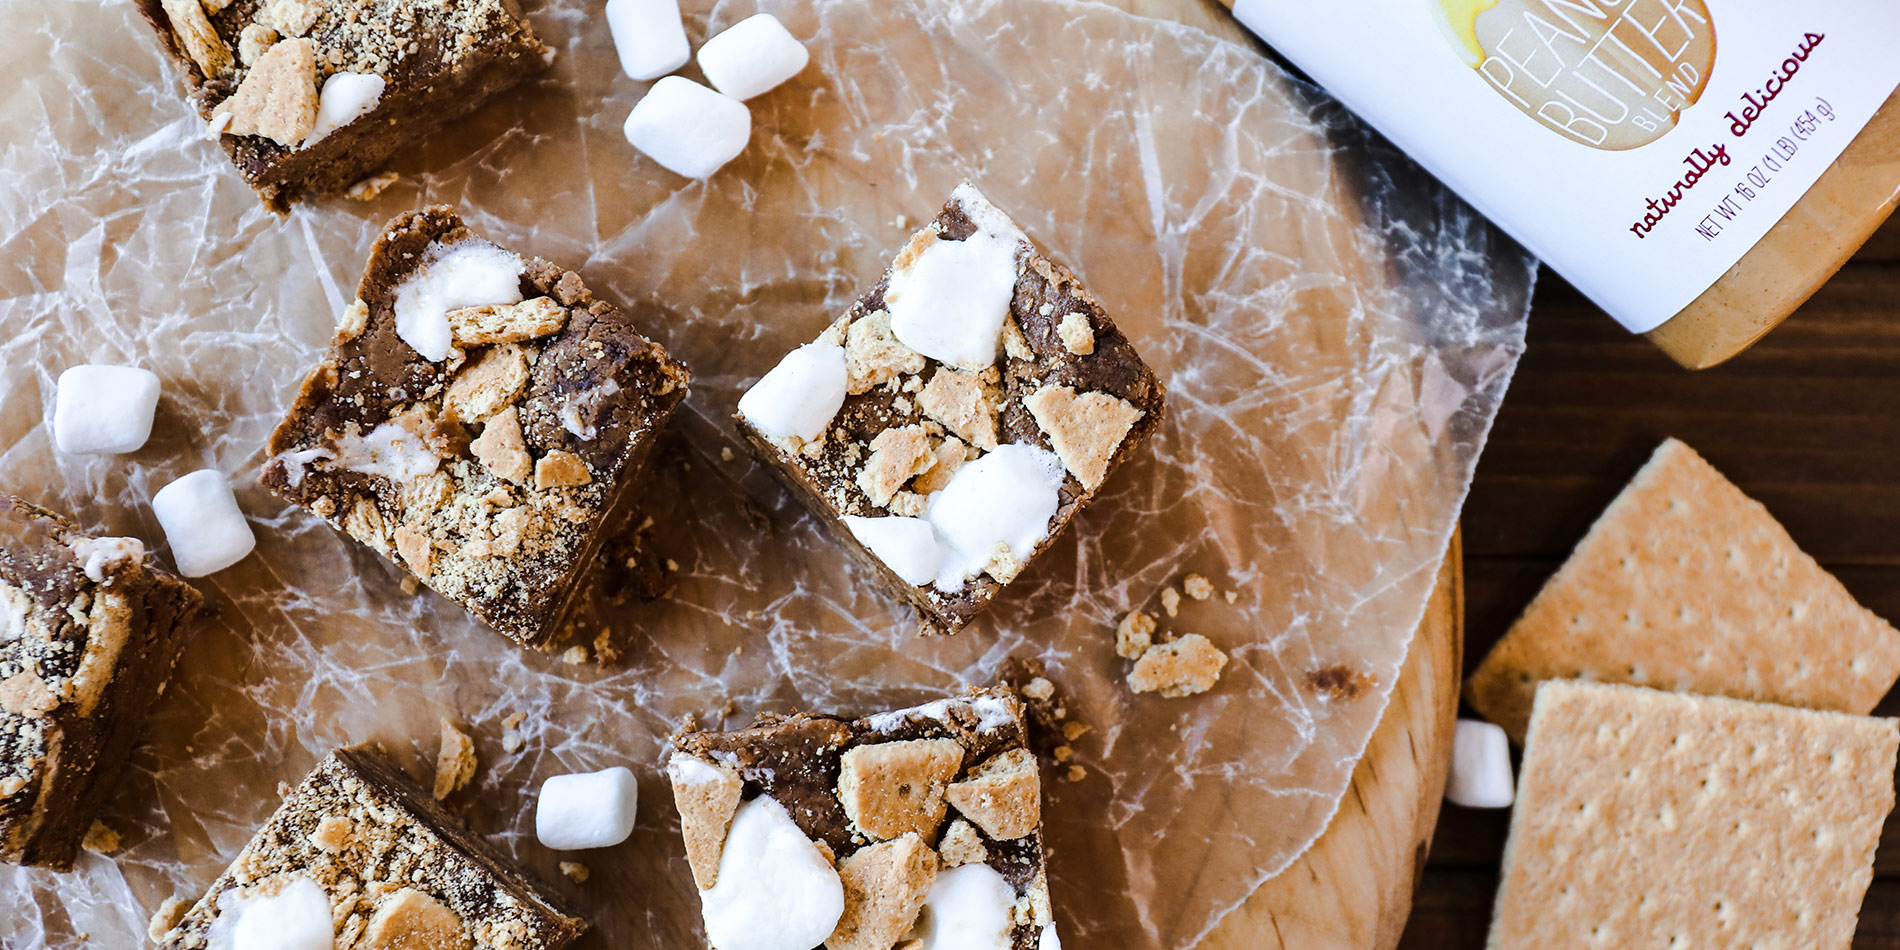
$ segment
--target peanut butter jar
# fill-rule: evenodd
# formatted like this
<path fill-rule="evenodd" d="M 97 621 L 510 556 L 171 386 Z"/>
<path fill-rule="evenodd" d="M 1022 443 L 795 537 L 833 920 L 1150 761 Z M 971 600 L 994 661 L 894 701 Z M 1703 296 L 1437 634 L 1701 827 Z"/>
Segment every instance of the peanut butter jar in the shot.
<path fill-rule="evenodd" d="M 1646 336 L 1686 368 L 1712 367 L 1745 349 L 1795 310 L 1864 243 L 1900 201 L 1900 59 L 1890 49 L 1900 31 L 1900 2 L 1869 0 L 1800 5 L 1771 0 L 1336 0 L 1321 4 L 1237 0 L 1235 16 L 1629 329 Z"/>

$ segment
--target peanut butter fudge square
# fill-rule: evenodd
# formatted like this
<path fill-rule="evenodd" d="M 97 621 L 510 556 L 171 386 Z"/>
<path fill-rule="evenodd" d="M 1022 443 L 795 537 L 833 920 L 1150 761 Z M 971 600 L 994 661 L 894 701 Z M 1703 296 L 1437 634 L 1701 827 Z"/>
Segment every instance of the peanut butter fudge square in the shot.
<path fill-rule="evenodd" d="M 559 950 L 584 933 L 587 923 L 567 913 L 507 857 L 470 832 L 397 767 L 376 753 L 359 748 L 334 751 L 289 794 L 265 825 L 175 926 L 155 939 L 161 948 L 235 950 L 257 947 L 413 948 L 420 950 Z"/>
<path fill-rule="evenodd" d="M 690 732 L 676 736 L 668 767 L 692 875 L 699 889 L 708 941 L 715 950 L 770 946 L 783 949 L 889 950 L 900 945 L 1006 947 L 1012 950 L 1059 950 L 1046 883 L 1038 763 L 1028 747 L 1023 704 L 1006 685 L 856 720 L 811 715 L 761 716 L 750 728 L 726 733 Z"/>
<path fill-rule="evenodd" d="M 281 214 L 294 202 L 342 192 L 382 166 L 391 155 L 546 67 L 549 55 L 514 0 L 137 0 L 139 9 L 154 26 L 165 50 L 184 76 L 192 103 L 210 125 L 242 175 L 268 206 Z"/>
<path fill-rule="evenodd" d="M 937 218 L 911 238 L 876 286 L 814 341 L 790 353 L 742 397 L 736 419 L 756 452 L 838 533 L 848 548 L 914 607 L 929 628 L 952 634 L 963 627 L 1048 546 L 1159 425 L 1164 403 L 1163 387 L 1098 303 L 1067 271 L 1040 253 L 1014 222 L 967 183 L 958 187 Z"/>
<path fill-rule="evenodd" d="M 70 866 L 164 687 L 202 601 L 197 590 L 152 566 L 138 539 L 88 537 L 63 517 L 0 492 L 0 859 L 64 871 Z"/>
<path fill-rule="evenodd" d="M 288 416 L 272 434 L 263 480 L 272 490 L 395 561 L 417 579 L 524 646 L 542 646 L 557 631 L 606 532 L 631 493 L 662 427 L 686 393 L 689 374 L 661 346 L 641 335 L 630 314 L 592 295 L 577 275 L 543 260 L 522 258 L 477 236 L 447 207 L 435 207 L 396 217 L 381 236 L 328 357 L 306 380 Z"/>

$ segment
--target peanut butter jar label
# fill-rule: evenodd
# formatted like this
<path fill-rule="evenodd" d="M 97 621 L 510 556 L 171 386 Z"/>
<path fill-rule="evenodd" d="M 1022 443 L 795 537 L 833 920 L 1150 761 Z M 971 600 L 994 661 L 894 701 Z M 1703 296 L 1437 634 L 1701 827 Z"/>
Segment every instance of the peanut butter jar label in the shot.
<path fill-rule="evenodd" d="M 1324 0 L 1237 0 L 1236 17 L 1628 327 L 1644 333 L 1669 319 L 1715 282 L 1795 204 L 1900 84 L 1900 0 Z"/>

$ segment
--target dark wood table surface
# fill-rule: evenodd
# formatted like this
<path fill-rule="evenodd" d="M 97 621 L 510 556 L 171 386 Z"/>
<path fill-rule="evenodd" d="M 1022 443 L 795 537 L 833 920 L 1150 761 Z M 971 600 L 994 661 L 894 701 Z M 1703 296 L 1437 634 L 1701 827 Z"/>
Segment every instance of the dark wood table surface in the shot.
<path fill-rule="evenodd" d="M 1463 517 L 1467 592 L 1466 673 L 1474 667 L 1662 438 L 1674 435 L 1692 446 L 1777 517 L 1798 542 L 1874 612 L 1900 624 L 1900 216 L 1895 216 L 1854 260 L 1788 321 L 1748 352 L 1713 370 L 1683 372 L 1640 337 L 1630 336 L 1546 268 L 1534 299 L 1525 354 L 1479 464 Z M 1484 945 L 1510 813 L 1445 805 L 1402 944 L 1408 950 L 1464 950 Z M 1854 945 L 1861 950 L 1900 950 L 1900 818 L 1889 818 Z M 1885 699 L 1876 714 L 1900 715 L 1899 691 Z"/>

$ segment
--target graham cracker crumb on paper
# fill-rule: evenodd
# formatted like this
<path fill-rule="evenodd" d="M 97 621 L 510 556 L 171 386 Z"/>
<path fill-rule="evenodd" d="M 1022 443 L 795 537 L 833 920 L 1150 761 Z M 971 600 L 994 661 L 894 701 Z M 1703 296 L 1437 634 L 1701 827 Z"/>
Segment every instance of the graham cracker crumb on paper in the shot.
<path fill-rule="evenodd" d="M 1140 610 L 1131 610 L 1123 618 L 1116 629 L 1116 651 L 1119 656 L 1128 659 L 1139 659 L 1152 644 L 1157 625 L 1155 617 Z"/>
<path fill-rule="evenodd" d="M 1163 697 L 1178 698 L 1200 693 L 1213 688 L 1228 660 L 1228 656 L 1200 634 L 1188 634 L 1174 640 L 1151 646 L 1137 661 L 1126 679 L 1130 687 L 1136 693 L 1159 692 Z"/>
<path fill-rule="evenodd" d="M 1057 326 L 1057 333 L 1067 349 L 1076 355 L 1088 355 L 1093 353 L 1095 348 L 1095 337 L 1093 327 L 1087 314 L 1078 311 L 1066 314 Z"/>
<path fill-rule="evenodd" d="M 1620 947 L 1793 947 L 1848 950 L 1884 820 L 1894 804 L 1893 780 L 1900 730 L 1895 721 L 1617 685 L 1555 680 L 1537 691 L 1488 946 L 1493 948 Z"/>
<path fill-rule="evenodd" d="M 345 194 L 348 199 L 363 202 L 372 201 L 379 197 L 385 190 L 400 179 L 400 174 L 394 171 L 385 171 L 367 177 L 351 185 Z"/>
<path fill-rule="evenodd" d="M 198 0 L 161 0 L 160 4 L 181 49 L 197 66 L 206 79 L 217 79 L 229 72 L 232 66 L 231 51 L 214 28 Z"/>
<path fill-rule="evenodd" d="M 932 834 L 940 824 L 946 808 L 945 790 L 961 766 L 963 751 L 959 743 L 949 738 L 876 743 L 852 748 L 841 757 L 837 794 L 846 814 L 858 828 L 876 840 L 888 840 L 910 832 Z"/>
<path fill-rule="evenodd" d="M 1196 573 L 1190 573 L 1184 578 L 1182 589 L 1185 594 L 1196 601 L 1205 601 L 1211 598 L 1215 592 L 1214 586 L 1208 578 Z"/>
<path fill-rule="evenodd" d="M 1065 740 L 1072 743 L 1091 730 L 1090 726 L 1081 722 L 1071 721 L 1063 724 L 1062 733 Z"/>
<path fill-rule="evenodd" d="M 883 430 L 870 442 L 871 454 L 855 480 L 872 504 L 881 507 L 888 507 L 899 489 L 911 478 L 928 470 L 936 461 L 931 449 L 928 434 L 922 426 L 913 425 Z"/>
<path fill-rule="evenodd" d="M 923 414 L 939 423 L 963 440 L 985 451 L 997 447 L 997 408 L 994 395 L 978 376 L 941 366 L 918 394 L 918 407 Z"/>
<path fill-rule="evenodd" d="M 121 842 L 117 831 L 95 819 L 91 824 L 82 840 L 81 845 L 84 850 L 96 853 L 108 855 L 119 850 Z"/>
<path fill-rule="evenodd" d="M 399 583 L 399 589 L 403 594 L 411 596 L 415 595 L 420 592 L 421 588 L 420 583 L 413 574 L 405 574 Z"/>
<path fill-rule="evenodd" d="M 1081 764 L 1073 764 L 1068 767 L 1065 777 L 1066 781 L 1072 783 L 1076 783 L 1084 780 L 1087 776 L 1087 771 Z"/>
<path fill-rule="evenodd" d="M 914 832 L 897 839 L 868 847 L 845 858 L 837 868 L 845 893 L 844 911 L 830 937 L 825 942 L 826 950 L 889 950 L 910 928 L 919 915 L 938 868 L 938 855 Z"/>
<path fill-rule="evenodd" d="M 290 148 L 300 144 L 314 127 L 318 102 L 317 77 L 313 46 L 308 40 L 294 39 L 276 43 L 261 55 L 232 95 L 216 107 L 216 111 L 227 112 L 232 116 L 226 134 L 262 136 Z"/>
<path fill-rule="evenodd" d="M 619 660 L 620 652 L 613 644 L 612 631 L 608 628 L 603 628 L 596 636 L 592 642 L 597 666 L 604 667 L 611 665 Z"/>
<path fill-rule="evenodd" d="M 192 902 L 173 894 L 164 899 L 149 919 L 146 932 L 149 939 L 155 943 L 159 942 L 165 933 L 175 927 L 190 909 Z"/>
<path fill-rule="evenodd" d="M 1536 686 L 1541 681 L 1587 674 L 1592 679 L 1855 713 L 1869 712 L 1900 675 L 1900 632 L 1860 605 L 1842 585 L 1798 546 L 1771 514 L 1687 446 L 1673 439 L 1663 443 L 1602 515 L 1466 683 L 1466 696 L 1476 709 L 1522 743 Z"/>
<path fill-rule="evenodd" d="M 562 874 L 578 884 L 585 883 L 590 875 L 590 869 L 584 864 L 579 862 L 561 861 L 559 867 Z"/>
<path fill-rule="evenodd" d="M 1160 598 L 1164 611 L 1168 617 L 1173 618 L 1178 617 L 1179 607 L 1181 600 L 1181 593 L 1173 587 L 1167 587 L 1162 590 Z"/>
<path fill-rule="evenodd" d="M 575 644 L 566 649 L 562 654 L 560 658 L 562 662 L 574 665 L 584 665 L 588 660 L 588 649 L 585 645 Z"/>
<path fill-rule="evenodd" d="M 474 750 L 473 740 L 448 720 L 441 718 L 438 756 L 436 760 L 433 796 L 439 802 L 462 788 L 472 779 L 478 763 Z"/>
<path fill-rule="evenodd" d="M 1145 413 L 1123 399 L 1101 392 L 1078 393 L 1068 386 L 1046 385 L 1023 399 L 1023 403 L 1049 440 L 1054 451 L 1068 470 L 1091 492 L 1100 487 L 1117 450 L 1131 429 Z"/>

